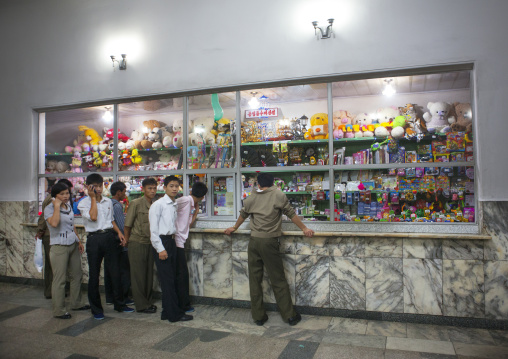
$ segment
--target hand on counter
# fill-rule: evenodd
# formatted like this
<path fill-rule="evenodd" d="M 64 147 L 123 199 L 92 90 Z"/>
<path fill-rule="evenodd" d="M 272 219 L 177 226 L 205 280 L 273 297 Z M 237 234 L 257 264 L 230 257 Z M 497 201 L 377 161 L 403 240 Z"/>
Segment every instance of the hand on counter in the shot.
<path fill-rule="evenodd" d="M 229 235 L 235 231 L 237 229 L 234 227 L 230 227 L 228 228 L 223 232 L 228 235 Z"/>
<path fill-rule="evenodd" d="M 303 231 L 304 235 L 308 237 L 312 237 L 314 234 L 315 233 L 314 230 L 307 228 L 306 227 Z"/>

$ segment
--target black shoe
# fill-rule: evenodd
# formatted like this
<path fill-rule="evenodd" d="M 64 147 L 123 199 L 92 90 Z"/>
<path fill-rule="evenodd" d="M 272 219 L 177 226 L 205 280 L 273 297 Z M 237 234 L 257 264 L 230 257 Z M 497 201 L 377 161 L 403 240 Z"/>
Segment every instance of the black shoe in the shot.
<path fill-rule="evenodd" d="M 267 315 L 265 313 L 265 316 L 260 320 L 255 320 L 255 324 L 259 326 L 263 326 L 265 322 L 269 319 Z"/>
<path fill-rule="evenodd" d="M 139 313 L 152 314 L 156 313 L 156 308 L 150 307 L 147 308 L 143 310 L 138 310 L 137 312 Z"/>
<path fill-rule="evenodd" d="M 157 310 L 157 306 L 156 305 L 152 305 L 148 308 L 151 308 L 156 311 Z"/>
<path fill-rule="evenodd" d="M 188 321 L 193 320 L 193 316 L 185 314 L 182 317 L 176 321 Z"/>
<path fill-rule="evenodd" d="M 70 313 L 69 314 L 68 312 L 64 314 L 59 316 L 55 316 L 55 318 L 62 319 L 70 319 L 72 317 Z"/>
<path fill-rule="evenodd" d="M 81 307 L 72 309 L 74 311 L 79 311 L 90 310 L 91 308 L 91 306 L 87 304 L 88 305 L 85 305 Z"/>
<path fill-rule="evenodd" d="M 288 319 L 288 324 L 291 326 L 293 326 L 297 324 L 301 321 L 302 318 L 300 314 L 298 312 L 295 316 Z"/>

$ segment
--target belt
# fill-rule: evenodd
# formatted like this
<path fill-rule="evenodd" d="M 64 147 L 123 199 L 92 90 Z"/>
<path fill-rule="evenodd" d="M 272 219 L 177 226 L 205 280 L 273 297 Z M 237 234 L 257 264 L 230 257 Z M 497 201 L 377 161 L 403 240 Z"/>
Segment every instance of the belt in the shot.
<path fill-rule="evenodd" d="M 113 229 L 106 229 L 102 230 L 98 230 L 93 232 L 88 232 L 88 235 L 99 234 L 107 233 L 112 232 L 113 232 Z"/>

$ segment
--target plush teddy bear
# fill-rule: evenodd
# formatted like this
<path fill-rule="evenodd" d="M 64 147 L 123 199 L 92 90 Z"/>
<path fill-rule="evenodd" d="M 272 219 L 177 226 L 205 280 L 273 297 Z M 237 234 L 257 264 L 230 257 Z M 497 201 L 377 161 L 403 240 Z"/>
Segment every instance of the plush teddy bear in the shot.
<path fill-rule="evenodd" d="M 144 135 L 142 131 L 138 130 L 133 130 L 130 138 L 133 142 L 134 140 L 134 148 L 139 149 L 143 149 L 143 146 L 141 145 L 141 141 L 144 140 Z"/>
<path fill-rule="evenodd" d="M 59 161 L 53 160 L 48 160 L 46 163 L 46 173 L 57 173 L 56 166 L 58 162 Z"/>
<path fill-rule="evenodd" d="M 355 125 L 359 126 L 360 135 L 355 132 L 355 137 L 373 137 L 374 135 L 374 127 L 372 123 L 372 118 L 369 114 L 365 113 L 358 113 L 360 114 L 356 115 L 352 122 L 354 128 Z"/>
<path fill-rule="evenodd" d="M 328 139 L 328 115 L 325 113 L 317 113 L 312 116 L 310 120 L 310 127 L 304 135 L 304 138 L 308 140 L 321 139 Z"/>
<path fill-rule="evenodd" d="M 71 164 L 72 172 L 76 173 L 80 173 L 83 172 L 81 168 L 82 162 L 81 154 L 80 151 L 75 151 L 72 160 Z"/>
<path fill-rule="evenodd" d="M 377 137 L 388 137 L 391 133 L 391 123 L 396 117 L 400 115 L 398 108 L 394 107 L 384 107 L 386 108 L 381 108 L 376 111 L 375 115 L 374 115 L 378 124 L 373 134 Z"/>
<path fill-rule="evenodd" d="M 338 110 L 333 112 L 333 133 L 334 139 L 340 139 L 344 137 L 345 135 L 346 129 L 346 125 L 351 124 L 354 117 L 352 114 L 345 110 Z"/>
<path fill-rule="evenodd" d="M 423 115 L 427 127 L 427 131 L 431 133 L 446 133 L 451 131 L 450 125 L 456 122 L 454 117 L 449 115 L 452 105 L 448 103 L 444 102 L 430 102 L 426 105 L 430 112 L 425 112 Z"/>
<path fill-rule="evenodd" d="M 453 104 L 456 120 L 456 122 L 451 125 L 451 129 L 456 132 L 460 131 L 471 132 L 472 130 L 472 111 L 470 103 L 459 103 L 457 102 Z"/>
<path fill-rule="evenodd" d="M 133 141 L 134 140 L 136 145 L 135 146 L 137 149 L 152 149 L 152 144 L 153 146 L 154 141 L 150 140 L 149 136 L 154 132 L 158 132 L 158 129 L 165 126 L 165 124 L 161 122 L 154 120 L 148 120 L 143 122 L 143 126 L 140 132 L 143 134 L 143 139 L 138 143 L 136 141 L 133 137 Z M 133 135 L 140 136 L 138 135 L 140 134 L 136 133 Z M 138 148 L 138 144 L 142 147 Z M 153 130 L 156 129 L 155 131 Z"/>
<path fill-rule="evenodd" d="M 87 140 L 91 147 L 95 145 L 98 146 L 98 144 L 102 141 L 102 137 L 100 136 L 96 130 L 83 125 L 81 125 L 77 128 L 81 131 L 84 131 L 84 135 L 85 135 Z"/>
<path fill-rule="evenodd" d="M 172 146 L 174 136 L 172 130 L 173 132 L 172 127 L 166 126 L 162 128 L 161 129 L 161 142 L 164 148 L 165 146 L 166 148 Z"/>
<path fill-rule="evenodd" d="M 214 119 L 210 117 L 201 117 L 193 120 L 192 123 L 193 130 L 189 137 L 189 145 L 198 146 L 203 142 L 207 145 L 212 145 L 216 143 L 215 136 L 211 133 L 214 123 Z"/>
<path fill-rule="evenodd" d="M 173 144 L 172 142 L 173 147 L 179 148 L 182 146 L 183 142 L 183 119 L 179 118 L 175 119 L 172 125 L 173 131 Z"/>

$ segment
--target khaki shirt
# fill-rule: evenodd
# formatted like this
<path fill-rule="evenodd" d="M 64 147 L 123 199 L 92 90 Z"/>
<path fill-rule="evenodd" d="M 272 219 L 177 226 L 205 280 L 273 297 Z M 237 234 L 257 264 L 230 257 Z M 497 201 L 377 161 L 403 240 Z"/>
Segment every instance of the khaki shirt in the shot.
<path fill-rule="evenodd" d="M 275 185 L 260 192 L 254 190 L 248 198 L 244 200 L 244 205 L 239 214 L 245 219 L 251 217 L 250 223 L 251 237 L 268 238 L 278 237 L 282 235 L 281 227 L 282 223 L 282 213 L 291 219 L 296 215 L 295 211 L 291 206 L 285 194 L 279 190 Z"/>
<path fill-rule="evenodd" d="M 46 207 L 51 203 L 52 203 L 52 198 L 49 194 L 44 200 L 42 203 L 42 211 L 40 217 L 39 215 L 37 231 L 43 233 L 41 232 L 45 232 L 43 236 L 49 238 L 49 233 L 46 221 L 44 217 L 44 212 Z"/>
<path fill-rule="evenodd" d="M 131 231 L 129 241 L 134 241 L 143 244 L 151 244 L 150 237 L 149 212 L 151 204 L 143 197 L 141 197 L 132 201 L 129 205 L 126 218 L 125 219 L 125 227 L 130 227 Z"/>

